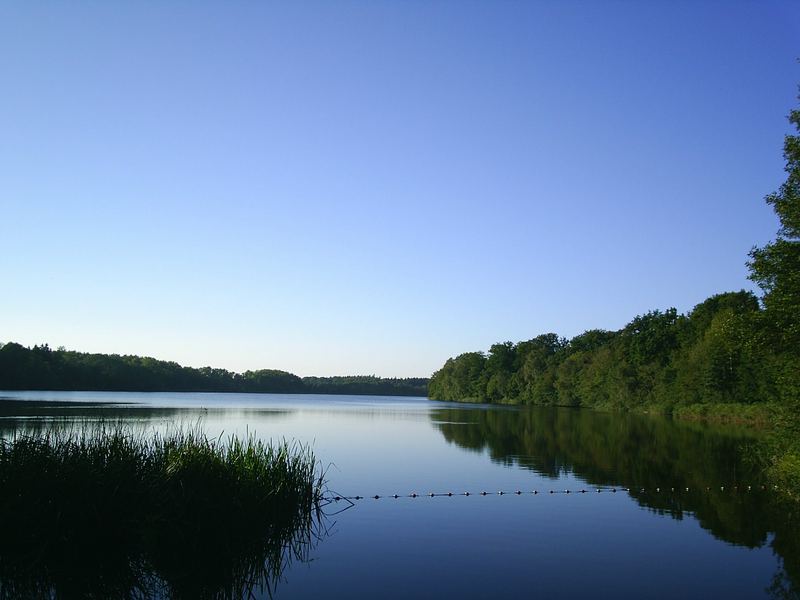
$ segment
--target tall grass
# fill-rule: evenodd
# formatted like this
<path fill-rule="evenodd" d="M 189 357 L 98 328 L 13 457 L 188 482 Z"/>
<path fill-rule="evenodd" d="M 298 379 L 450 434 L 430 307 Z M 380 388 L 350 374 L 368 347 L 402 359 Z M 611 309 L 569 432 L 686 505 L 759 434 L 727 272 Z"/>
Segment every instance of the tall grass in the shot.
<path fill-rule="evenodd" d="M 315 534 L 322 483 L 314 457 L 307 447 L 287 443 L 267 444 L 253 437 L 218 439 L 208 437 L 198 427 L 161 434 L 138 431 L 116 424 L 103 423 L 72 429 L 49 428 L 18 433 L 0 443 L 0 598 L 34 597 L 127 598 L 240 598 L 264 587 L 270 594 L 285 565 L 293 559 L 304 559 Z"/>

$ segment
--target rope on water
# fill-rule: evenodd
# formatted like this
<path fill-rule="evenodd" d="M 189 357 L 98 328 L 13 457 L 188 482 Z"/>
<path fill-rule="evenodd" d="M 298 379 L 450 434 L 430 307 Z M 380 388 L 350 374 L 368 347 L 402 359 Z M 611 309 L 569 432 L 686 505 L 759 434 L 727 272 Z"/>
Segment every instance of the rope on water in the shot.
<path fill-rule="evenodd" d="M 779 490 L 778 486 L 769 487 L 765 485 L 756 486 L 746 485 L 723 486 L 718 488 L 709 486 L 702 488 L 678 487 L 657 487 L 653 488 L 635 487 L 598 487 L 574 489 L 553 489 L 524 491 L 519 489 L 511 491 L 486 491 L 474 492 L 466 491 L 458 493 L 450 492 L 438 492 L 397 494 L 362 496 L 363 495 L 348 496 L 332 493 L 324 498 L 327 502 L 350 502 L 371 499 L 377 500 L 409 498 L 414 499 L 426 497 L 431 498 L 441 497 L 500 496 L 544 495 L 567 494 L 607 493 L 614 494 L 621 492 L 642 494 L 647 493 L 687 493 L 691 491 L 702 491 L 709 492 L 718 490 L 722 492 L 750 492 L 754 491 Z"/>

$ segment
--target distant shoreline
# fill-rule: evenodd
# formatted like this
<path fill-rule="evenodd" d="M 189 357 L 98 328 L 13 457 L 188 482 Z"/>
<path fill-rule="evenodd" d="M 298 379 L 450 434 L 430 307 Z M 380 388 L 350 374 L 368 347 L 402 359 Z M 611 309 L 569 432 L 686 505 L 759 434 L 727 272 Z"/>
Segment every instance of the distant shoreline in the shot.
<path fill-rule="evenodd" d="M 211 367 L 195 368 L 182 366 L 175 362 L 131 355 L 101 354 L 84 353 L 63 349 L 52 350 L 47 344 L 29 348 L 13 342 L 0 345 L 0 389 L 10 391 L 71 391 L 104 392 L 274 393 L 342 395 L 416 396 L 427 397 L 428 378 L 383 378 L 371 376 L 300 377 L 286 371 L 267 369 L 238 373 Z"/>
<path fill-rule="evenodd" d="M 308 391 L 304 392 L 249 392 L 227 391 L 179 390 L 137 390 L 129 389 L 123 390 L 101 389 L 0 389 L 0 403 L 19 402 L 36 402 L 42 404 L 51 404 L 58 405 L 64 403 L 60 401 L 38 399 L 24 400 L 2 396 L 7 393 L 48 393 L 52 392 L 63 393 L 73 393 L 77 394 L 86 393 L 99 394 L 103 393 L 154 394 L 250 394 L 260 395 L 313 396 L 363 396 L 367 397 L 374 396 L 380 397 L 417 398 L 429 399 L 426 395 L 371 393 L 327 392 Z M 126 405 L 126 402 L 101 402 L 81 401 L 81 405 L 90 405 L 94 404 L 106 406 L 112 404 Z"/>

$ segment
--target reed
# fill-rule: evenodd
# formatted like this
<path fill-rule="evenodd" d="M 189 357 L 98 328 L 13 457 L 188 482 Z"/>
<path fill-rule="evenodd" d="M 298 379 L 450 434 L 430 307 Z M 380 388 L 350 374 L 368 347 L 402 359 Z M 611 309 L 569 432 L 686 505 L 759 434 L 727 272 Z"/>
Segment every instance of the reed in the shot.
<path fill-rule="evenodd" d="M 271 592 L 287 562 L 304 558 L 317 532 L 322 483 L 312 451 L 305 446 L 284 442 L 271 445 L 253 437 L 209 438 L 199 427 L 178 429 L 166 434 L 138 431 L 119 424 L 102 423 L 74 428 L 50 427 L 18 433 L 0 442 L 0 598 L 33 597 L 129 598 L 167 597 L 180 598 L 240 598 L 261 587 Z"/>

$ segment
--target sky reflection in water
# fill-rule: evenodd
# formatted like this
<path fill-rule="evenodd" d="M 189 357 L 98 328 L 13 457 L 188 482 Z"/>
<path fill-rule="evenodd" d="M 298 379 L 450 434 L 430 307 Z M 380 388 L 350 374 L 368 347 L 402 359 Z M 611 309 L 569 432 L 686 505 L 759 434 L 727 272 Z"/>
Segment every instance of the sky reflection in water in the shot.
<path fill-rule="evenodd" d="M 777 548 L 789 573 L 797 577 L 797 534 L 764 492 L 731 492 L 730 486 L 759 484 L 742 453 L 753 440 L 735 430 L 676 424 L 664 419 L 560 409 L 487 408 L 431 402 L 424 399 L 329 396 L 24 392 L 0 394 L 0 432 L 31 423 L 30 419 L 116 418 L 158 428 L 201 422 L 209 435 L 252 434 L 268 439 L 293 439 L 312 446 L 326 473 L 330 489 L 341 494 L 363 496 L 417 493 L 579 489 L 591 486 L 632 487 L 631 493 L 577 494 L 362 500 L 352 508 L 329 518 L 330 535 L 314 548 L 310 564 L 294 564 L 278 587 L 277 597 L 299 598 L 351 591 L 385 597 L 451 595 L 478 597 L 534 592 L 545 597 L 572 597 L 589 593 L 627 597 L 766 597 L 775 576 L 784 576 Z M 689 493 L 654 493 L 655 488 L 691 488 Z M 345 506 L 331 505 L 330 513 Z"/>

